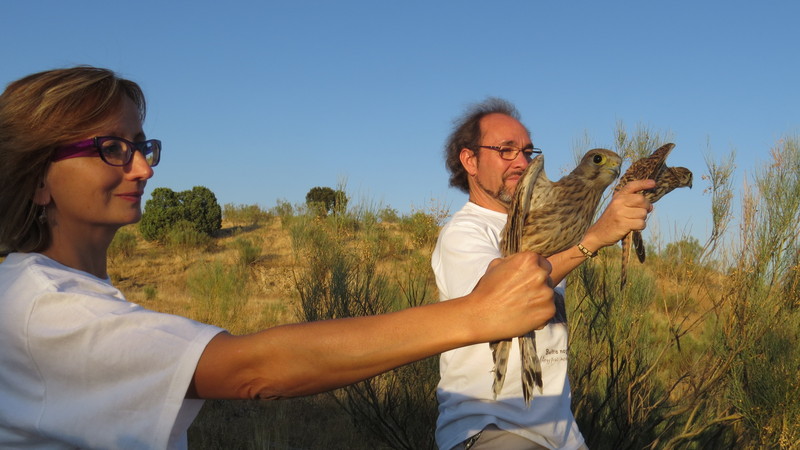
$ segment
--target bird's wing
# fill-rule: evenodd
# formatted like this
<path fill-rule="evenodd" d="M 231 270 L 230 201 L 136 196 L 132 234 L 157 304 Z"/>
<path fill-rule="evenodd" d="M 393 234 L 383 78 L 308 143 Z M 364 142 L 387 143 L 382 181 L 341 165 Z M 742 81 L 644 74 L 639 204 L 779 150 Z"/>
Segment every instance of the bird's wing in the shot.
<path fill-rule="evenodd" d="M 657 179 L 660 174 L 666 169 L 666 160 L 670 152 L 676 146 L 672 143 L 667 143 L 654 151 L 648 158 L 653 166 L 649 174 L 647 174 L 647 179 Z"/>
<path fill-rule="evenodd" d="M 645 179 L 657 179 L 659 175 L 663 172 L 666 166 L 666 159 L 669 154 L 675 145 L 671 143 L 667 143 L 657 149 L 647 157 L 641 158 L 633 162 L 620 179 L 614 189 L 615 193 L 631 181 Z"/>
<path fill-rule="evenodd" d="M 530 163 L 523 173 L 517 185 L 512 203 L 509 211 L 508 220 L 504 229 L 501 245 L 502 254 L 505 256 L 513 254 L 519 251 L 523 234 L 524 227 L 530 206 L 531 196 L 534 192 L 534 188 L 543 170 L 543 155 L 537 155 Z"/>

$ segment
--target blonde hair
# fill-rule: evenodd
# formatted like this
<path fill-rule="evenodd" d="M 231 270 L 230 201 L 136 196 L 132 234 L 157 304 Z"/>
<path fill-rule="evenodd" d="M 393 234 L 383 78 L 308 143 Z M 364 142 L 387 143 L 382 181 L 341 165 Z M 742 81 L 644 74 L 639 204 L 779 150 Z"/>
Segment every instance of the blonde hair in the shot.
<path fill-rule="evenodd" d="M 136 83 L 120 78 L 110 70 L 86 66 L 72 68 L 51 70 L 30 75 L 9 84 L 0 97 L 0 252 L 19 251 L 23 252 L 42 251 L 50 245 L 50 232 L 46 223 L 36 220 L 40 207 L 32 201 L 37 188 L 44 178 L 56 147 L 83 139 L 99 129 L 118 112 L 126 96 L 137 105 L 142 121 L 146 110 L 144 95 Z"/>

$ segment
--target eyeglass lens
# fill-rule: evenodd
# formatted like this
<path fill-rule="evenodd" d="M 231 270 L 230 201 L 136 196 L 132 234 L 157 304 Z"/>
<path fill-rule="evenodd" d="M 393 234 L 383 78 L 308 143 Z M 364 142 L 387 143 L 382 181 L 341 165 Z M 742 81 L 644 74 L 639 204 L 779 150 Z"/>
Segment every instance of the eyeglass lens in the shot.
<path fill-rule="evenodd" d="M 521 151 L 526 158 L 530 158 L 533 154 L 533 150 L 529 148 L 527 149 L 519 149 L 512 147 L 500 147 L 499 153 L 502 158 L 508 160 L 515 160 Z"/>
<path fill-rule="evenodd" d="M 132 158 L 135 149 L 140 150 L 145 158 L 147 163 L 151 167 L 157 165 L 160 159 L 160 144 L 156 139 L 138 143 L 131 143 L 123 140 L 113 139 L 105 139 L 100 142 L 100 151 L 103 158 L 107 163 L 117 166 L 123 166 L 129 163 Z"/>

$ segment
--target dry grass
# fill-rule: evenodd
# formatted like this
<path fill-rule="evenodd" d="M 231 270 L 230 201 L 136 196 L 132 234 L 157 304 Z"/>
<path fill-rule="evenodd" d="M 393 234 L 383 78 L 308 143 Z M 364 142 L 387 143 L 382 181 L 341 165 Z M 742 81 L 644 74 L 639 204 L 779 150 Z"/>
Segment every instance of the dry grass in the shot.
<path fill-rule="evenodd" d="M 198 300 L 192 298 L 187 287 L 187 281 L 192 270 L 202 264 L 219 261 L 231 266 L 237 264 L 238 253 L 233 243 L 240 237 L 260 243 L 261 256 L 248 267 L 249 277 L 245 302 L 236 316 L 215 324 L 237 334 L 249 333 L 280 324 L 297 322 L 298 295 L 294 283 L 293 268 L 297 265 L 288 233 L 282 226 L 279 217 L 259 225 L 242 227 L 226 223 L 210 249 L 175 253 L 161 246 L 141 239 L 134 225 L 125 229 L 137 235 L 137 247 L 131 256 L 114 258 L 110 264 L 109 272 L 116 286 L 122 290 L 130 301 L 153 310 L 205 321 L 208 313 Z M 321 395 L 275 402 L 239 401 L 208 401 L 190 430 L 191 448 L 267 448 L 274 449 L 333 448 L 374 449 L 382 446 L 364 430 L 359 429 L 331 397 Z"/>

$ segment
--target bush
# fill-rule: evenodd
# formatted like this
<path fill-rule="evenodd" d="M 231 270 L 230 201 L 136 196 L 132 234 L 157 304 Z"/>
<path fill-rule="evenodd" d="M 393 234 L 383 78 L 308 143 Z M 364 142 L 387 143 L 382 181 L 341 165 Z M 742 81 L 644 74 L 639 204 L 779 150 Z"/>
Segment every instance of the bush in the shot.
<path fill-rule="evenodd" d="M 137 240 L 135 234 L 129 231 L 123 229 L 118 231 L 115 235 L 108 249 L 108 255 L 111 260 L 113 260 L 117 257 L 127 258 L 132 256 L 137 246 Z"/>
<path fill-rule="evenodd" d="M 154 300 L 157 296 L 157 292 L 158 292 L 156 287 L 151 285 L 147 285 L 143 287 L 143 292 L 147 300 Z"/>
<path fill-rule="evenodd" d="M 146 203 L 139 227 L 142 236 L 149 241 L 163 241 L 170 228 L 182 220 L 188 221 L 196 230 L 209 236 L 221 229 L 222 212 L 214 194 L 207 187 L 197 186 L 191 190 L 177 193 L 168 188 L 158 188 L 154 190 L 152 196 Z"/>
<path fill-rule="evenodd" d="M 144 211 L 139 226 L 140 232 L 145 239 L 149 241 L 162 241 L 170 227 L 172 225 L 183 219 L 184 215 L 181 201 L 177 193 L 168 188 L 156 188 L 153 192 L 150 199 L 146 202 Z"/>
<path fill-rule="evenodd" d="M 239 257 L 239 263 L 243 266 L 249 266 L 258 260 L 261 255 L 261 249 L 253 243 L 250 239 L 243 238 L 239 238 L 234 241 L 233 245 L 237 250 Z"/>
<path fill-rule="evenodd" d="M 337 214 L 343 213 L 346 209 L 348 199 L 345 193 L 341 190 L 335 190 L 329 187 L 315 187 L 310 189 L 306 196 L 306 203 L 311 211 L 315 211 L 318 215 L 325 216 L 330 213 Z"/>
<path fill-rule="evenodd" d="M 181 220 L 170 226 L 164 237 L 164 241 L 169 249 L 179 252 L 187 252 L 194 249 L 198 250 L 207 249 L 211 242 L 211 238 L 207 235 L 197 230 L 193 224 L 186 220 Z"/>
<path fill-rule="evenodd" d="M 221 229 L 222 211 L 213 192 L 207 188 L 202 186 L 194 186 L 191 191 L 183 191 L 179 195 L 183 205 L 184 218 L 194 224 L 195 228 L 199 231 L 210 236 Z"/>
<path fill-rule="evenodd" d="M 421 248 L 432 248 L 438 238 L 439 226 L 436 219 L 433 215 L 421 211 L 417 211 L 408 216 L 404 216 L 401 222 L 401 229 L 411 235 L 414 245 Z"/>
<path fill-rule="evenodd" d="M 240 265 L 227 266 L 218 261 L 210 263 L 203 263 L 192 270 L 187 280 L 187 285 L 190 296 L 203 306 L 204 314 L 203 320 L 209 323 L 220 324 L 227 323 L 233 318 L 240 314 L 247 300 L 246 294 L 247 274 Z"/>
<path fill-rule="evenodd" d="M 242 225 L 256 225 L 270 218 L 271 214 L 263 210 L 257 205 L 237 205 L 230 203 L 223 205 L 223 218 L 230 223 Z"/>
<path fill-rule="evenodd" d="M 666 248 L 663 253 L 662 257 L 666 260 L 676 265 L 681 264 L 694 263 L 698 261 L 702 253 L 703 249 L 698 240 L 692 236 L 678 241 L 667 244 Z"/>
<path fill-rule="evenodd" d="M 397 210 L 389 207 L 385 207 L 379 211 L 378 215 L 381 222 L 386 223 L 397 223 L 400 219 Z"/>
<path fill-rule="evenodd" d="M 284 220 L 294 215 L 294 209 L 291 203 L 285 200 L 278 200 L 276 206 L 270 209 L 270 213 L 279 217 Z"/>

